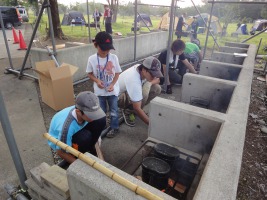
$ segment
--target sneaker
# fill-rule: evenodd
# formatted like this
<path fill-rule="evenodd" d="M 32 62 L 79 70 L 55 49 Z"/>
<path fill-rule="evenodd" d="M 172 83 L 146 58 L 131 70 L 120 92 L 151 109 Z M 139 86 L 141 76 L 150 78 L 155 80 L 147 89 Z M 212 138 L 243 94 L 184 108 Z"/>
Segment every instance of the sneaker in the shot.
<path fill-rule="evenodd" d="M 131 111 L 127 110 L 122 110 L 122 114 L 125 122 L 126 124 L 127 125 L 131 127 L 134 127 L 135 125 L 135 117 L 133 113 Z"/>
<path fill-rule="evenodd" d="M 108 138 L 112 138 L 116 136 L 119 132 L 119 129 L 113 129 L 107 133 L 106 137 Z"/>
<path fill-rule="evenodd" d="M 167 85 L 167 89 L 166 93 L 168 94 L 172 94 L 172 89 L 171 85 Z"/>

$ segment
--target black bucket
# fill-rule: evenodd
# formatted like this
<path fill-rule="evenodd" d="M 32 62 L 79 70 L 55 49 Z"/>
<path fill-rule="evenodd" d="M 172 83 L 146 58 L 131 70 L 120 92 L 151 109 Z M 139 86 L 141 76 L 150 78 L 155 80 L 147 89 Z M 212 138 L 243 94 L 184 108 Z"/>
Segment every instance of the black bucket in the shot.
<path fill-rule="evenodd" d="M 176 159 L 180 154 L 179 150 L 175 148 L 168 145 L 161 143 L 159 143 L 155 145 L 154 148 L 155 157 L 156 157 L 165 161 L 172 167 L 174 162 Z"/>
<path fill-rule="evenodd" d="M 142 163 L 142 180 L 146 183 L 160 190 L 162 190 L 166 188 L 168 184 L 168 180 L 169 176 L 170 168 L 169 164 L 162 160 L 154 157 L 145 157 Z"/>
<path fill-rule="evenodd" d="M 186 160 L 182 159 L 177 159 L 175 162 L 174 166 L 175 180 L 181 184 L 187 187 L 189 187 L 191 184 L 194 178 L 197 171 L 198 165 L 189 161 L 191 159 L 187 158 Z"/>

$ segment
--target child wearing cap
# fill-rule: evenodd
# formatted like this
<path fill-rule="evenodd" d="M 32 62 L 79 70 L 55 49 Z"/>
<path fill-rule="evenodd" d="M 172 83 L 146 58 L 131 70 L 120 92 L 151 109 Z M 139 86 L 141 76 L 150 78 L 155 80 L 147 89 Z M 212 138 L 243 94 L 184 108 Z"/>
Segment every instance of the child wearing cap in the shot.
<path fill-rule="evenodd" d="M 96 155 L 94 147 L 104 128 L 106 123 L 106 116 L 99 104 L 99 101 L 97 97 L 94 93 L 87 91 L 78 94 L 75 101 L 75 105 L 66 108 L 55 114 L 52 119 L 50 124 L 49 133 L 51 136 L 70 146 L 83 153 L 89 152 Z M 61 158 L 71 164 L 76 158 L 50 141 L 48 141 L 49 146 L 58 154 Z"/>
<path fill-rule="evenodd" d="M 94 83 L 94 93 L 98 96 L 100 103 L 101 108 L 107 113 L 107 103 L 108 105 L 111 119 L 110 122 L 111 131 L 107 133 L 107 137 L 111 138 L 115 136 L 119 131 L 118 105 L 117 105 L 119 90 L 119 85 L 117 81 L 120 74 L 122 70 L 119 64 L 118 57 L 114 54 L 110 53 L 110 49 L 114 49 L 113 42 L 111 35 L 103 31 L 98 33 L 95 38 L 94 43 L 96 49 L 97 47 L 97 52 L 88 58 L 88 61 L 86 71 L 89 77 Z"/>
<path fill-rule="evenodd" d="M 137 64 L 129 68 L 123 72 L 121 74 L 118 81 L 120 86 L 119 107 L 123 108 L 123 115 L 125 122 L 128 126 L 134 126 L 134 117 L 127 117 L 132 115 L 132 113 L 128 114 L 127 112 L 130 107 L 132 107 L 134 111 L 140 118 L 142 120 L 147 124 L 149 124 L 149 119 L 146 113 L 142 109 L 145 105 L 149 103 L 154 97 L 158 96 L 161 92 L 161 88 L 158 83 L 160 82 L 159 78 L 163 76 L 161 72 L 161 64 L 159 60 L 154 57 L 150 56 L 144 60 L 142 64 Z"/>

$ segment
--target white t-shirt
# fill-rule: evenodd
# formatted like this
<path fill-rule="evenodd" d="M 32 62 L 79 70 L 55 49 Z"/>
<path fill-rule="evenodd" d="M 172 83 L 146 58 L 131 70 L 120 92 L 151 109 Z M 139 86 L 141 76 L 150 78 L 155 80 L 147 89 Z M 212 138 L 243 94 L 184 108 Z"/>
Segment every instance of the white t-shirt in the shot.
<path fill-rule="evenodd" d="M 169 59 L 169 63 L 173 63 L 174 61 L 174 66 L 177 66 L 179 59 L 179 55 L 175 55 L 175 59 L 174 60 L 174 55 L 172 51 L 170 51 Z"/>
<path fill-rule="evenodd" d="M 141 80 L 140 72 L 139 74 L 137 67 L 141 64 L 137 64 L 126 70 L 121 73 L 118 80 L 120 89 L 120 94 L 125 92 L 127 91 L 131 101 L 134 102 L 138 102 L 142 100 L 143 98 L 142 91 L 142 87 L 143 83 L 147 80 Z"/>
<path fill-rule="evenodd" d="M 119 92 L 119 86 L 118 81 L 116 82 L 114 86 L 114 90 L 111 92 L 106 91 L 106 88 L 110 85 L 113 80 L 114 76 L 115 78 L 115 73 L 119 73 L 122 72 L 121 68 L 119 64 L 118 57 L 114 54 L 109 53 L 107 57 L 106 58 L 102 58 L 95 54 L 89 57 L 87 65 L 86 72 L 89 73 L 93 72 L 93 75 L 104 82 L 105 88 L 101 89 L 99 88 L 95 82 L 94 83 L 94 93 L 98 96 L 109 96 L 113 95 L 118 96 Z"/>

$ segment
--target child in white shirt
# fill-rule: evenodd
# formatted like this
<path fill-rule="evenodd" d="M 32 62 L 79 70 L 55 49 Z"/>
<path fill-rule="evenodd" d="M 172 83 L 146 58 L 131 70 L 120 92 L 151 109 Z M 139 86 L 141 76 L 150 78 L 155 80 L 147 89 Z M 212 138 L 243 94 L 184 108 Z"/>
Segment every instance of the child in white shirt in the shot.
<path fill-rule="evenodd" d="M 97 49 L 97 53 L 89 57 L 86 71 L 90 79 L 94 81 L 94 92 L 99 98 L 100 105 L 104 112 L 107 112 L 107 103 L 110 111 L 110 119 L 111 117 L 110 123 L 111 131 L 106 136 L 110 138 L 115 136 L 119 131 L 118 103 L 119 85 L 117 81 L 120 73 L 122 72 L 121 68 L 119 64 L 118 57 L 114 54 L 110 53 L 110 49 L 114 49 L 113 42 L 111 35 L 103 31 L 98 33 L 95 38 L 94 44 Z"/>

